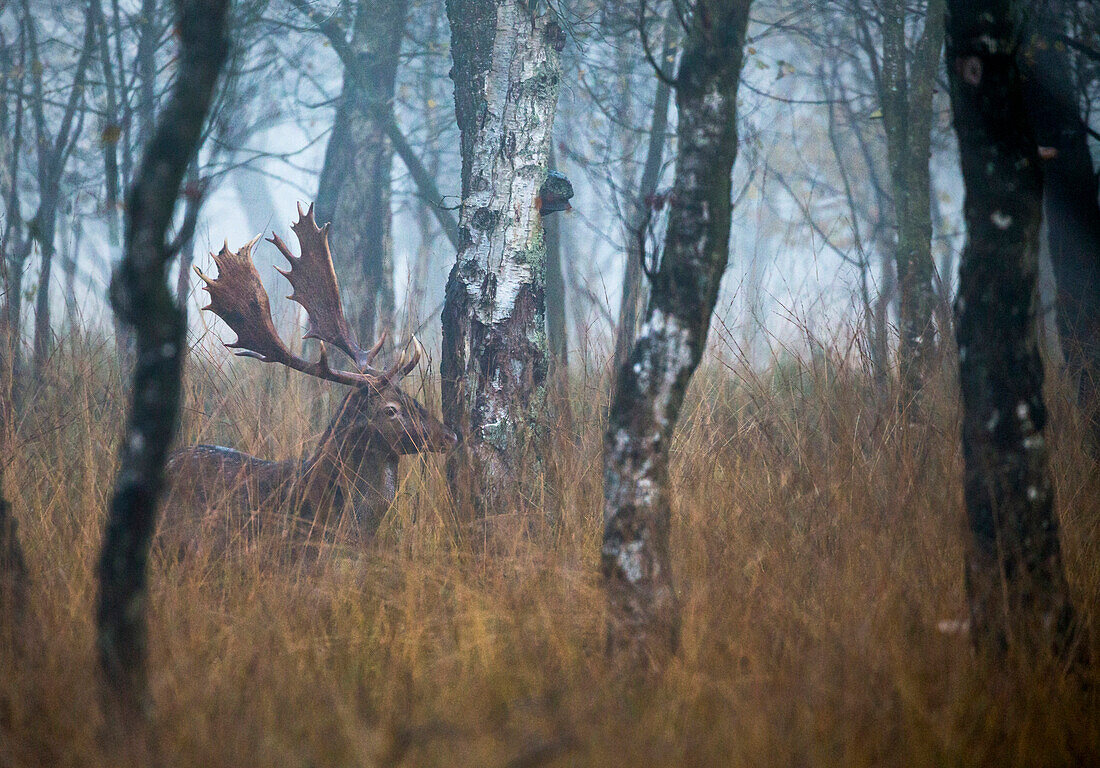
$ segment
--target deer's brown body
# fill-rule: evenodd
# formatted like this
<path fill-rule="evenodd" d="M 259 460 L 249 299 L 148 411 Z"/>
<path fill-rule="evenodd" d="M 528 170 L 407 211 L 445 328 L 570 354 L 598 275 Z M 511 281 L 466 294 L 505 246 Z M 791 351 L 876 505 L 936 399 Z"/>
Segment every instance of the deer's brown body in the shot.
<path fill-rule="evenodd" d="M 455 435 L 395 383 L 415 366 L 420 356 L 419 342 L 411 359 L 403 357 L 384 373 L 370 367 L 382 344 L 381 340 L 369 351 L 362 350 L 352 337 L 343 316 L 326 238 L 327 228 L 316 228 L 311 209 L 294 227 L 302 246 L 302 257 L 293 257 L 278 236 L 271 239 L 292 264 L 287 276 L 297 291 L 292 297 L 308 309 L 311 335 L 345 351 L 357 364 L 354 372 L 332 370 L 324 354 L 315 364 L 293 356 L 275 333 L 266 296 L 251 260 L 252 242 L 234 254 L 225 248 L 215 256 L 220 275 L 215 281 L 203 275 L 212 298 L 210 308 L 237 332 L 241 354 L 283 364 L 309 374 L 352 386 L 313 452 L 303 460 L 267 461 L 227 447 L 200 445 L 175 452 L 168 465 L 169 492 L 158 538 L 164 548 L 195 549 L 205 544 L 218 548 L 250 538 L 275 524 L 290 533 L 319 532 L 342 524 L 345 510 L 353 513 L 354 531 L 361 536 L 372 536 L 396 494 L 398 462 L 401 455 L 449 450 L 457 441 Z"/>

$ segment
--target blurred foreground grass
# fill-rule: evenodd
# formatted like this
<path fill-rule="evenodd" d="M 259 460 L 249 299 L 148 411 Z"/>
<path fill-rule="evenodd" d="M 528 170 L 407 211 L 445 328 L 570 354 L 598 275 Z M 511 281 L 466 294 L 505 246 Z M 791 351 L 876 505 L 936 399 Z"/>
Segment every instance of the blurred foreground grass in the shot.
<path fill-rule="evenodd" d="M 921 418 L 904 414 L 837 350 L 756 370 L 711 356 L 695 380 L 673 451 L 674 560 L 684 619 L 681 653 L 662 675 L 643 682 L 619 676 L 603 657 L 603 604 L 599 583 L 601 417 L 607 381 L 576 371 L 569 385 L 572 422 L 557 427 L 545 495 L 530 501 L 527 525 L 498 525 L 490 540 L 449 502 L 439 457 L 404 461 L 399 497 L 370 552 L 332 548 L 311 568 L 288 566 L 260 551 L 219 561 L 153 563 L 151 578 L 151 665 L 156 739 L 164 764 L 172 766 L 869 766 L 960 765 L 1025 766 L 1100 764 L 1100 675 L 1083 691 L 1042 658 L 998 672 L 983 668 L 952 623 L 966 618 L 961 564 L 965 531 L 955 397 L 948 375 L 931 385 Z M 124 400 L 109 344 L 71 337 L 52 358 L 46 383 L 29 395 L 6 466 L 6 489 L 17 516 L 30 569 L 31 594 L 25 656 L 0 655 L 0 766 L 116 766 L 120 759 L 100 744 L 93 632 L 94 570 Z M 197 348 L 189 362 L 183 444 L 216 441 L 274 459 L 298 455 L 318 432 L 341 392 L 289 373 Z M 1062 381 L 1048 387 L 1054 423 L 1051 443 L 1069 581 L 1100 660 L 1100 473 L 1082 449 L 1082 431 Z"/>

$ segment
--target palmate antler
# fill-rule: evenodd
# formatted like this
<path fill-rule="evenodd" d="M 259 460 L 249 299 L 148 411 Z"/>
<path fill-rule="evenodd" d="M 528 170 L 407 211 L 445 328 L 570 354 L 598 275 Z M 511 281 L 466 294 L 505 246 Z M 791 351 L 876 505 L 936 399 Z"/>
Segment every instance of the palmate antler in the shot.
<path fill-rule="evenodd" d="M 261 236 L 256 237 L 233 253 L 226 243 L 218 254 L 211 254 L 218 269 L 218 278 L 211 278 L 194 267 L 210 297 L 210 304 L 203 308 L 219 316 L 237 335 L 237 340 L 226 346 L 238 350 L 235 354 L 281 364 L 309 375 L 352 386 L 377 385 L 395 381 L 410 372 L 419 362 L 423 346 L 414 336 L 411 355 L 403 351 L 398 360 L 385 371 L 371 367 L 386 339 L 385 332 L 370 350 L 363 350 L 357 342 L 343 313 L 336 276 L 327 239 L 329 224 L 317 228 L 313 203 L 305 213 L 298 204 L 299 221 L 291 226 L 299 241 L 301 256 L 294 256 L 284 242 L 275 234 L 269 239 L 290 263 L 289 269 L 280 271 L 292 285 L 293 293 L 290 297 L 306 310 L 310 323 L 305 337 L 321 341 L 319 360 L 311 362 L 291 353 L 277 333 L 271 315 L 269 298 L 252 260 L 252 249 Z M 340 349 L 354 361 L 356 371 L 347 371 L 330 368 L 327 358 L 326 343 Z"/>

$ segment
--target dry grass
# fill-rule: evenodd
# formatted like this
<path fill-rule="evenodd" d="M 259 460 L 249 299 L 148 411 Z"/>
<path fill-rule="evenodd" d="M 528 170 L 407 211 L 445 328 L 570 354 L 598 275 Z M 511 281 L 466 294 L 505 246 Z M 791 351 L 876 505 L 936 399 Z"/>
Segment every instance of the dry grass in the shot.
<path fill-rule="evenodd" d="M 785 361 L 755 375 L 744 365 L 711 364 L 696 379 L 674 450 L 674 560 L 683 602 L 683 650 L 663 675 L 640 683 L 617 675 L 602 656 L 603 605 L 597 575 L 600 528 L 600 422 L 604 382 L 573 380 L 574 429 L 553 456 L 553 475 L 570 481 L 534 503 L 552 512 L 520 539 L 488 549 L 455 520 L 437 459 L 405 463 L 401 493 L 372 552 L 331 552 L 312 570 L 277 565 L 260 556 L 184 564 L 154 562 L 151 579 L 151 664 L 156 740 L 166 765 L 240 766 L 421 765 L 523 766 L 1086 765 L 1100 757 L 1100 685 L 1082 692 L 1042 659 L 996 675 L 974 659 L 964 636 L 939 632 L 938 622 L 965 617 L 961 566 L 964 529 L 954 395 L 947 386 L 933 386 L 926 425 L 916 428 L 878 397 L 866 375 L 819 356 L 816 362 Z M 123 403 L 107 346 L 70 339 L 52 361 L 52 383 L 37 394 L 19 425 L 5 485 L 18 517 L 33 581 L 27 655 L 0 657 L 0 766 L 114 766 L 119 760 L 100 746 L 92 626 L 93 574 Z M 251 364 L 229 367 L 221 354 L 191 361 L 183 442 L 225 442 L 272 458 L 296 455 L 330 407 L 313 383 Z M 1070 581 L 1094 639 L 1100 635 L 1100 476 L 1080 448 L 1080 432 L 1061 386 L 1051 393 L 1057 425 L 1053 456 Z"/>

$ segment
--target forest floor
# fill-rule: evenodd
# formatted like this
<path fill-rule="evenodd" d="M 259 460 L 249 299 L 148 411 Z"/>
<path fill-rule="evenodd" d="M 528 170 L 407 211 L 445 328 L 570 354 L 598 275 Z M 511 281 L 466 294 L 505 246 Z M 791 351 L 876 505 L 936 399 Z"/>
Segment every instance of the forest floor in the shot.
<path fill-rule="evenodd" d="M 369 552 L 334 546 L 307 568 L 260 551 L 179 563 L 153 558 L 150 591 L 152 726 L 160 762 L 167 766 L 854 766 L 1051 766 L 1100 764 L 1100 674 L 1083 687 L 1044 658 L 993 671 L 973 656 L 962 622 L 966 616 L 962 562 L 966 532 L 955 390 L 947 373 L 929 385 L 921 409 L 902 413 L 857 366 L 840 363 L 838 352 L 777 362 L 762 372 L 710 356 L 692 387 L 672 454 L 673 558 L 683 615 L 682 649 L 666 670 L 641 682 L 620 673 L 603 656 L 604 605 L 598 575 L 601 522 L 601 423 L 607 397 L 606 375 L 577 373 L 570 383 L 571 421 L 561 420 L 547 467 L 549 481 L 515 526 L 516 513 L 473 526 L 450 504 L 439 456 L 404 460 L 399 497 Z M 94 572 L 125 403 L 110 344 L 70 338 L 54 356 L 40 388 L 29 395 L 6 463 L 6 485 L 28 560 L 31 587 L 24 654 L 0 653 L 0 766 L 117 766 L 118 755 L 102 743 L 93 632 Z M 209 442 L 231 445 L 271 459 L 303 453 L 341 393 L 292 373 L 196 350 L 189 362 L 182 444 Z M 1100 657 L 1100 473 L 1083 449 L 1083 432 L 1063 381 L 1050 383 L 1052 457 L 1068 579 L 1092 639 L 1092 659 Z"/>

